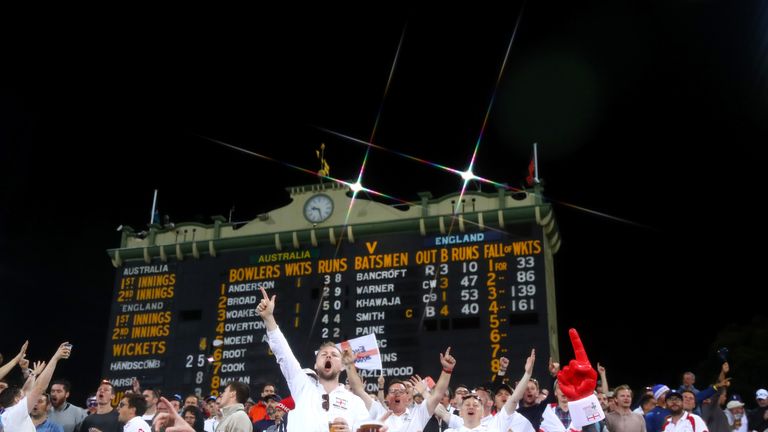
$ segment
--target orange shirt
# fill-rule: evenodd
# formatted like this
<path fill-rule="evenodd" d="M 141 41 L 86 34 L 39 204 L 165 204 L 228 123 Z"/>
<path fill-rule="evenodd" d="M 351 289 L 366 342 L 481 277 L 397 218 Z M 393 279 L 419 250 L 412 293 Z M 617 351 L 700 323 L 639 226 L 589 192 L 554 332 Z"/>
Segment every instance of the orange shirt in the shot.
<path fill-rule="evenodd" d="M 252 422 L 256 422 L 267 418 L 266 407 L 263 401 L 260 401 L 250 409 L 248 414 Z"/>

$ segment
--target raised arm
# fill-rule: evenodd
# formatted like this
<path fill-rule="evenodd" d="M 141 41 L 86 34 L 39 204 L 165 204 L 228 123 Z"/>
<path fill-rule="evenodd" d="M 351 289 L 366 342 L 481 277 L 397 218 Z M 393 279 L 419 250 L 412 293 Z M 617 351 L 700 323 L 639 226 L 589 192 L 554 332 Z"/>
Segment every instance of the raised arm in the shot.
<path fill-rule="evenodd" d="M 718 377 L 718 382 L 722 382 L 726 380 L 726 376 L 730 371 L 729 363 L 726 361 L 721 365 L 721 369 L 720 373 Z"/>
<path fill-rule="evenodd" d="M 163 430 L 167 432 L 196 432 L 178 413 L 167 399 L 163 397 L 159 398 L 158 405 L 165 408 L 162 412 L 159 409 L 152 423 L 153 430 Z"/>
<path fill-rule="evenodd" d="M 71 345 L 67 342 L 63 342 L 58 348 L 42 371 L 36 379 L 32 388 L 27 397 L 28 410 L 31 412 L 41 396 L 47 388 L 51 380 L 53 374 L 58 362 L 62 358 L 68 358 L 71 351 Z"/>
<path fill-rule="evenodd" d="M 535 362 L 535 349 L 532 349 L 530 355 L 526 360 L 524 373 L 514 390 L 511 396 L 507 400 L 504 406 L 508 414 L 514 413 L 519 402 L 523 397 L 527 389 L 528 382 L 532 375 L 533 366 Z"/>
<path fill-rule="evenodd" d="M 350 386 L 350 390 L 356 395 L 362 399 L 367 409 L 370 410 L 373 400 L 365 391 L 364 385 L 363 381 L 357 372 L 355 364 L 355 355 L 350 348 L 344 350 L 342 357 L 342 362 L 345 368 Z"/>
<path fill-rule="evenodd" d="M 261 291 L 263 297 L 256 309 L 258 313 L 265 322 L 267 341 L 287 383 L 291 394 L 296 394 L 300 393 L 303 386 L 308 384 L 310 379 L 303 372 L 301 366 L 292 351 L 285 337 L 280 330 L 274 317 L 274 312 L 276 300 L 275 294 L 270 298 L 262 286 Z"/>
<path fill-rule="evenodd" d="M 132 389 L 134 393 L 138 394 L 142 394 L 142 391 L 141 386 L 139 381 L 135 376 L 132 381 Z"/>
<path fill-rule="evenodd" d="M 39 376 L 44 369 L 46 365 L 46 361 L 36 361 L 34 364 L 34 369 L 29 369 L 25 375 L 25 382 L 22 389 L 24 395 L 31 391 L 35 381 L 35 378 Z"/>
<path fill-rule="evenodd" d="M 449 346 L 444 353 L 440 353 L 440 361 L 442 368 L 440 376 L 427 401 L 427 407 L 429 415 L 433 415 L 436 407 L 439 403 L 448 388 L 451 375 L 456 364 L 456 360 L 450 353 L 451 348 Z"/>
<path fill-rule="evenodd" d="M 6 376 L 13 368 L 17 364 L 24 358 L 28 345 L 28 341 L 25 341 L 21 348 L 19 352 L 15 357 L 11 359 L 4 365 L 0 369 L 0 379 Z"/>
<path fill-rule="evenodd" d="M 604 366 L 601 366 L 599 362 L 597 364 L 597 369 L 600 376 L 601 384 L 601 392 L 606 395 L 608 394 L 609 390 L 609 386 L 607 381 L 606 370 Z"/>
<path fill-rule="evenodd" d="M 499 365 L 498 372 L 493 376 L 491 381 L 495 384 L 498 383 L 507 383 L 509 380 L 507 373 L 509 363 L 509 359 L 503 356 L 499 358 Z"/>
<path fill-rule="evenodd" d="M 274 295 L 270 298 L 263 287 L 260 287 L 263 297 L 263 298 L 257 307 L 257 311 L 262 318 L 265 323 L 267 331 L 272 331 L 278 328 L 278 326 L 274 317 L 274 311 L 275 305 L 276 295 Z"/>
<path fill-rule="evenodd" d="M 377 380 L 378 389 L 377 392 L 377 397 L 379 401 L 383 404 L 385 400 L 385 393 L 384 389 L 385 385 L 385 381 L 383 369 L 380 371 L 380 375 Z"/>

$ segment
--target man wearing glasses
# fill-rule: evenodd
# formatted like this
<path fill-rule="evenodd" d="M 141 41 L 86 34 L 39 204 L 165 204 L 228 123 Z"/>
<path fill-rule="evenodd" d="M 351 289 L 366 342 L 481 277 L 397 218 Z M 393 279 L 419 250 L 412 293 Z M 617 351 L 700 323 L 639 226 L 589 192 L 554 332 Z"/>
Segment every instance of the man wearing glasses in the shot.
<path fill-rule="evenodd" d="M 146 410 L 147 406 L 146 400 L 142 394 L 132 393 L 125 396 L 118 405 L 118 420 L 125 424 L 123 432 L 151 432 L 150 427 L 142 417 Z"/>
<path fill-rule="evenodd" d="M 263 297 L 256 310 L 265 322 L 269 345 L 287 382 L 289 390 L 295 401 L 296 407 L 291 413 L 287 432 L 349 432 L 357 424 L 368 418 L 368 413 L 362 400 L 344 387 L 339 381 L 339 376 L 343 368 L 342 361 L 342 354 L 333 342 L 327 342 L 321 345 L 317 353 L 314 369 L 317 374 L 317 381 L 306 375 L 291 350 L 274 317 L 275 295 L 270 299 L 263 287 L 261 290 Z"/>
<path fill-rule="evenodd" d="M 448 411 L 453 414 L 457 414 L 461 407 L 463 401 L 463 397 L 469 395 L 470 391 L 468 386 L 463 384 L 459 384 L 456 388 L 454 392 L 454 397 L 451 401 L 451 407 L 453 410 Z"/>
<path fill-rule="evenodd" d="M 440 353 L 442 372 L 430 396 L 422 402 L 411 407 L 411 397 L 405 382 L 395 379 L 390 381 L 386 398 L 388 410 L 379 401 L 371 398 L 365 393 L 362 381 L 356 371 L 354 354 L 348 349 L 344 354 L 344 362 L 353 392 L 361 398 L 369 410 L 370 418 L 375 419 L 383 418 L 388 411 L 392 412 L 385 420 L 384 424 L 389 428 L 389 432 L 422 431 L 434 413 L 437 406 L 448 388 L 451 375 L 457 361 L 450 355 L 450 346 L 444 353 Z M 411 379 L 420 379 L 415 377 Z"/>

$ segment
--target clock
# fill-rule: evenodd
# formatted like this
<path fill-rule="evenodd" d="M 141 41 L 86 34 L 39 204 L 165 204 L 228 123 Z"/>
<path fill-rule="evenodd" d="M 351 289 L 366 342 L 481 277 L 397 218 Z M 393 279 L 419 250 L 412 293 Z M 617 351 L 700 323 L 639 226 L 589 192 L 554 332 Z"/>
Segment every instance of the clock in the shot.
<path fill-rule="evenodd" d="M 322 194 L 316 194 L 307 200 L 304 206 L 304 217 L 309 221 L 313 223 L 319 223 L 325 221 L 331 216 L 334 207 L 332 199 L 328 195 Z"/>

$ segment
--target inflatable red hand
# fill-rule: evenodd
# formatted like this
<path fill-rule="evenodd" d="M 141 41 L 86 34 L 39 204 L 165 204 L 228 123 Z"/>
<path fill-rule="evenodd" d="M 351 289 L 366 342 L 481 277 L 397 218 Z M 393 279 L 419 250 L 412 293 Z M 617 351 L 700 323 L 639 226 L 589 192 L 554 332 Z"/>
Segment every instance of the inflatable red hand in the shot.
<path fill-rule="evenodd" d="M 581 340 L 577 331 L 572 328 L 569 333 L 575 355 L 575 359 L 570 361 L 568 366 L 566 366 L 559 372 L 557 377 L 559 386 L 564 395 L 572 402 L 593 395 L 596 385 L 597 372 L 592 368 Z"/>

